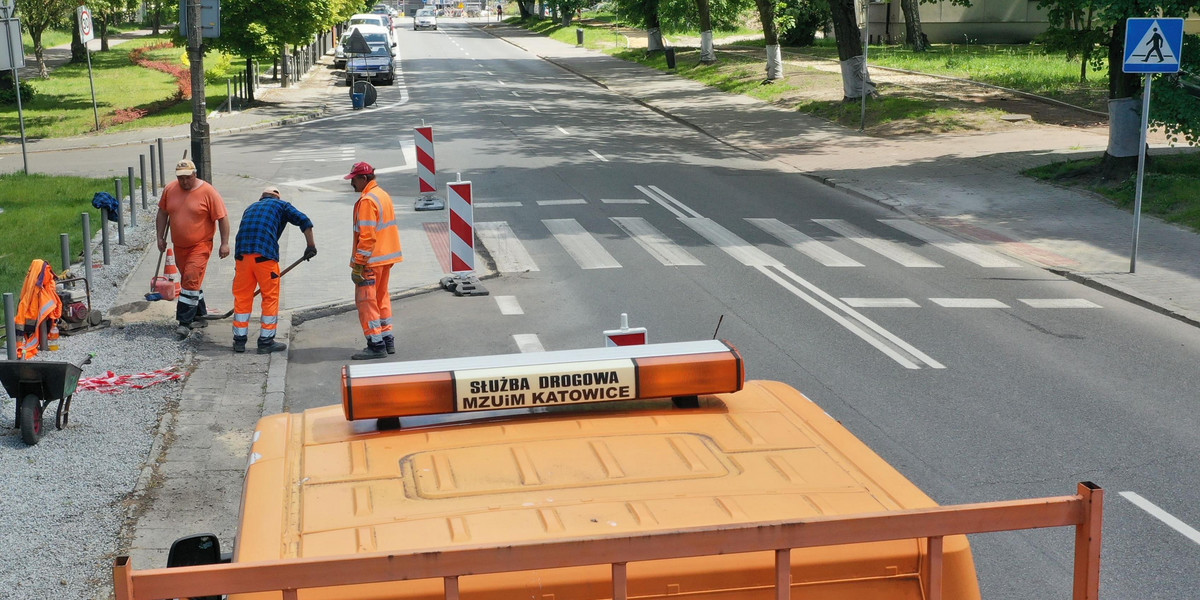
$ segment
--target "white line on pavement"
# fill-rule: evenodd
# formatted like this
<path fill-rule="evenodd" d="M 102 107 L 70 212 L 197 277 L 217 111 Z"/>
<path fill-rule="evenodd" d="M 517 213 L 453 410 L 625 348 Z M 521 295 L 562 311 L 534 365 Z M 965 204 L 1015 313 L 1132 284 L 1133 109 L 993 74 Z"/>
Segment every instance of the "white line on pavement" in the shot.
<path fill-rule="evenodd" d="M 564 135 L 568 135 L 569 137 L 570 133 L 568 131 L 561 127 L 556 125 L 555 128 L 559 131 Z"/>
<path fill-rule="evenodd" d="M 613 217 L 610 219 L 623 230 L 638 244 L 662 264 L 666 266 L 703 266 L 702 262 L 685 249 L 674 242 L 643 218 L 637 217 Z"/>
<path fill-rule="evenodd" d="M 541 343 L 536 334 L 514 334 L 513 337 L 521 353 L 543 352 L 544 348 Z"/>
<path fill-rule="evenodd" d="M 840 219 L 812 219 L 817 223 L 841 235 L 847 239 L 873 251 L 905 267 L 918 268 L 938 268 L 942 266 L 907 249 L 901 244 L 880 238 L 864 231 Z"/>
<path fill-rule="evenodd" d="M 516 297 L 509 295 L 494 296 L 499 309 L 503 315 L 522 315 L 524 313 Z"/>
<path fill-rule="evenodd" d="M 901 231 L 975 264 L 987 268 L 1015 268 L 1023 265 L 976 245 L 958 240 L 945 233 L 916 222 L 902 219 L 880 219 L 879 221 Z"/>
<path fill-rule="evenodd" d="M 582 269 L 621 268 L 620 263 L 610 254 L 574 219 L 545 219 L 542 221 L 555 238 Z"/>
<path fill-rule="evenodd" d="M 821 242 L 817 241 L 795 229 L 774 218 L 747 218 L 746 220 L 776 237 L 797 251 L 828 267 L 863 267 L 864 265 L 852 259 Z"/>
<path fill-rule="evenodd" d="M 913 300 L 906 298 L 841 298 L 841 301 L 854 308 L 919 308 L 919 305 Z"/>
<path fill-rule="evenodd" d="M 400 138 L 401 149 L 405 164 L 393 167 L 376 168 L 375 174 L 383 174 L 411 170 L 415 169 L 416 163 L 416 156 L 415 145 L 413 141 Z M 340 180 L 344 178 L 344 174 L 339 174 L 330 176 L 309 179 L 280 182 L 280 185 L 296 187 L 316 187 L 311 184 L 323 183 Z"/>
<path fill-rule="evenodd" d="M 1072 298 L 1067 298 L 1063 299 L 1017 299 L 1021 302 L 1035 308 L 1102 308 L 1101 306 L 1086 299 Z"/>
<path fill-rule="evenodd" d="M 639 198 L 634 198 L 632 199 L 601 199 L 600 202 L 606 204 L 648 204 L 647 200 Z"/>
<path fill-rule="evenodd" d="M 1119 494 L 1148 513 L 1158 519 L 1195 543 L 1200 545 L 1200 532 L 1138 494 L 1131 491 L 1124 491 Z"/>
<path fill-rule="evenodd" d="M 929 298 L 929 300 L 940 306 L 948 308 L 1008 308 L 1008 305 L 998 300 L 987 298 Z"/>
<path fill-rule="evenodd" d="M 521 207 L 522 203 L 518 201 L 512 201 L 510 202 L 480 202 L 472 204 L 474 208 L 494 208 L 517 207 Z"/>
<path fill-rule="evenodd" d="M 593 155 L 600 160 L 604 162 L 608 162 L 608 159 L 596 151 L 592 149 L 589 149 L 589 152 Z"/>
<path fill-rule="evenodd" d="M 585 204 L 587 203 L 585 199 L 562 199 L 558 200 L 542 200 L 536 201 L 536 204 L 540 206 L 576 205 L 581 204 Z"/>

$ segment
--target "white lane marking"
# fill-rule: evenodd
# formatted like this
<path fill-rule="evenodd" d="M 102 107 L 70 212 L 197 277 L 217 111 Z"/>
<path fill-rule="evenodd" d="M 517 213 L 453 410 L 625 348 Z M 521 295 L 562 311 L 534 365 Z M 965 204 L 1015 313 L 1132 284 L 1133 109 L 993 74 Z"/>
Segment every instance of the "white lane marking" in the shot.
<path fill-rule="evenodd" d="M 900 244 L 876 237 L 840 219 L 812 219 L 817 223 L 843 236 L 849 240 L 873 251 L 906 267 L 917 268 L 938 268 L 942 266 L 919 255 L 907 249 Z"/>
<path fill-rule="evenodd" d="M 841 301 L 852 307 L 859 308 L 916 308 L 920 306 L 909 298 L 841 298 Z"/>
<path fill-rule="evenodd" d="M 811 258 L 824 266 L 831 267 L 863 267 L 864 265 L 856 261 L 774 218 L 747 218 L 746 220 L 789 245 L 795 250 Z"/>
<path fill-rule="evenodd" d="M 637 217 L 612 217 L 611 220 L 664 266 L 701 266 L 704 264 L 685 249 L 675 243 L 660 231 L 643 218 Z"/>
<path fill-rule="evenodd" d="M 504 273 L 517 273 L 540 270 L 524 247 L 517 238 L 507 222 L 498 222 L 476 222 L 475 227 L 475 234 L 488 250 L 496 263 L 497 271 Z"/>
<path fill-rule="evenodd" d="M 542 222 L 573 259 L 584 269 L 618 268 L 622 266 L 574 219 L 544 219 Z"/>
<path fill-rule="evenodd" d="M 520 97 L 520 95 L 518 92 L 514 90 L 515 91 L 511 91 L 511 94 L 516 97 Z"/>
<path fill-rule="evenodd" d="M 1099 305 L 1086 299 L 1074 298 L 1064 298 L 1062 299 L 1019 299 L 1017 300 L 1034 308 L 1103 308 Z"/>
<path fill-rule="evenodd" d="M 509 295 L 494 296 L 494 299 L 502 315 L 522 315 L 524 313 L 516 297 Z"/>
<path fill-rule="evenodd" d="M 713 244 L 746 266 L 758 267 L 773 266 L 782 268 L 784 264 L 750 244 L 727 229 L 707 218 L 680 218 L 682 222 L 707 239 Z"/>
<path fill-rule="evenodd" d="M 572 205 L 587 204 L 586 199 L 563 199 L 559 200 L 542 200 L 536 201 L 536 205 L 543 206 Z"/>
<path fill-rule="evenodd" d="M 481 202 L 473 203 L 472 206 L 476 208 L 496 208 L 517 207 L 521 207 L 522 203 L 518 201 L 513 201 L 509 202 Z"/>
<path fill-rule="evenodd" d="M 656 186 L 644 187 L 639 185 L 634 187 L 679 217 L 691 216 L 700 219 L 702 215 L 668 194 L 664 192 Z"/>
<path fill-rule="evenodd" d="M 930 301 L 943 307 L 950 308 L 1010 308 L 1006 304 L 998 300 L 989 298 L 929 298 Z"/>
<path fill-rule="evenodd" d="M 649 203 L 647 200 L 639 198 L 634 198 L 632 199 L 601 199 L 600 202 L 606 204 L 640 204 L 644 205 Z"/>
<path fill-rule="evenodd" d="M 806 288 L 835 308 L 841 311 L 869 328 L 881 337 L 918 360 L 935 369 L 946 368 L 942 364 L 922 352 L 918 349 L 876 323 L 818 287 L 786 268 L 779 267 L 779 271 Z"/>
<path fill-rule="evenodd" d="M 1172 515 L 1138 494 L 1131 491 L 1124 491 L 1119 494 L 1129 501 L 1161 521 L 1195 543 L 1200 545 L 1200 531 L 1192 527 L 1176 517 Z"/>
<path fill-rule="evenodd" d="M 394 87 L 398 88 L 401 97 L 399 101 L 385 106 L 380 106 L 371 110 L 376 112 L 393 109 L 407 103 L 409 99 L 404 78 L 402 73 L 398 67 L 395 77 Z M 306 126 L 318 123 L 361 116 L 361 111 L 355 111 L 309 120 L 294 124 L 294 126 Z"/>
<path fill-rule="evenodd" d="M 781 286 L 806 302 L 839 324 L 876 348 L 903 366 L 908 369 L 920 369 L 920 366 L 916 364 L 866 332 L 844 317 L 793 285 L 765 266 L 754 267 Z"/>
<path fill-rule="evenodd" d="M 399 166 L 379 168 L 374 169 L 377 175 L 403 171 L 414 170 L 416 166 L 416 155 L 415 142 L 410 139 L 400 138 L 400 143 L 404 164 Z M 343 180 L 345 173 L 323 177 L 281 182 L 278 184 L 294 187 L 316 187 L 312 184 Z"/>
<path fill-rule="evenodd" d="M 587 150 L 593 155 L 600 160 L 604 162 L 609 162 L 607 158 L 603 156 L 596 151 L 592 149 Z"/>
<path fill-rule="evenodd" d="M 988 250 L 976 244 L 969 243 L 956 239 L 945 233 L 922 224 L 902 219 L 879 219 L 883 223 L 982 267 L 989 268 L 1012 268 L 1021 267 L 1021 264 Z"/>
<path fill-rule="evenodd" d="M 568 131 L 561 127 L 556 125 L 555 128 L 564 135 L 568 135 L 569 137 L 570 133 Z"/>
<path fill-rule="evenodd" d="M 497 80 L 498 83 L 503 86 L 507 86 L 507 84 L 502 80 Z"/>
<path fill-rule="evenodd" d="M 533 112 L 541 114 L 541 112 L 536 106 L 530 105 L 529 106 L 530 110 L 534 111 Z"/>
<path fill-rule="evenodd" d="M 521 353 L 543 352 L 544 348 L 541 343 L 536 334 L 514 334 L 513 337 Z"/>
<path fill-rule="evenodd" d="M 326 162 L 347 161 L 354 160 L 355 150 L 353 146 L 343 146 L 332 150 L 328 149 L 287 149 L 279 151 L 279 154 L 271 159 L 270 163 L 295 162 Z"/>

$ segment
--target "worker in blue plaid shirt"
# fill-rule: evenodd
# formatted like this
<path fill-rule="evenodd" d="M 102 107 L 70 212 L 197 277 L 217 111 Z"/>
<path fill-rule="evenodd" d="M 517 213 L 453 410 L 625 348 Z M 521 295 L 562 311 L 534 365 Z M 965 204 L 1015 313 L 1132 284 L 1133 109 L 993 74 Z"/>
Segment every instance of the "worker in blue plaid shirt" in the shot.
<path fill-rule="evenodd" d="M 235 275 L 232 288 L 234 299 L 233 332 L 233 351 L 240 353 L 245 351 L 250 319 L 257 287 L 262 293 L 260 329 L 256 352 L 263 354 L 285 350 L 287 345 L 275 340 L 278 318 L 280 285 L 279 252 L 278 241 L 288 223 L 298 226 L 306 237 L 307 245 L 302 260 L 309 260 L 317 254 L 311 220 L 291 204 L 283 200 L 277 187 L 269 186 L 263 191 L 260 199 L 246 208 L 242 216 L 235 242 Z"/>

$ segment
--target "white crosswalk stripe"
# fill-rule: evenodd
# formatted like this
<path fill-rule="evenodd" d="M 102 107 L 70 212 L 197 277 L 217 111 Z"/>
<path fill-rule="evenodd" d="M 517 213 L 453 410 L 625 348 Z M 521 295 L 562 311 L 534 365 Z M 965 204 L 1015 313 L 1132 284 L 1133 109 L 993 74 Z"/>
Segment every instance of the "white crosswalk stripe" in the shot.
<path fill-rule="evenodd" d="M 989 268 L 1010 268 L 1021 267 L 1021 264 L 985 249 L 977 245 L 958 240 L 945 233 L 922 224 L 907 220 L 899 219 L 879 219 L 883 223 L 982 267 Z"/>
<path fill-rule="evenodd" d="M 871 235 L 841 219 L 813 219 L 813 221 L 841 235 L 847 239 L 875 252 L 903 266 L 913 268 L 941 268 L 941 265 L 907 249 L 903 245 Z"/>
<path fill-rule="evenodd" d="M 282 150 L 269 161 L 273 163 L 294 162 L 331 162 L 350 161 L 355 158 L 355 150 L 353 146 L 344 146 L 335 148 L 303 149 L 288 149 Z"/>
<path fill-rule="evenodd" d="M 989 298 L 930 298 L 929 300 L 940 306 L 948 308 L 1008 308 L 1008 305 L 998 300 Z"/>
<path fill-rule="evenodd" d="M 702 266 L 702 262 L 686 250 L 672 241 L 659 230 L 640 217 L 614 217 L 610 219 L 653 257 L 665 266 Z"/>
<path fill-rule="evenodd" d="M 484 245 L 495 262 L 498 271 L 504 273 L 518 273 L 530 271 L 539 271 L 538 266 L 517 238 L 507 222 L 476 222 L 475 227 L 475 234 Z"/>
<path fill-rule="evenodd" d="M 575 219 L 546 219 L 542 221 L 556 239 L 576 262 L 584 269 L 618 268 L 621 266 L 612 255 L 607 252 Z"/>
<path fill-rule="evenodd" d="M 699 218 L 685 217 L 680 220 L 736 260 L 747 266 L 766 266 L 783 267 L 783 263 L 755 247 L 724 227 L 707 218 Z"/>
<path fill-rule="evenodd" d="M 856 308 L 916 308 L 920 305 L 907 298 L 841 298 L 841 300 L 849 306 Z"/>
<path fill-rule="evenodd" d="M 856 261 L 774 218 L 746 218 L 747 221 L 774 236 L 797 251 L 828 267 L 864 267 L 862 263 Z"/>

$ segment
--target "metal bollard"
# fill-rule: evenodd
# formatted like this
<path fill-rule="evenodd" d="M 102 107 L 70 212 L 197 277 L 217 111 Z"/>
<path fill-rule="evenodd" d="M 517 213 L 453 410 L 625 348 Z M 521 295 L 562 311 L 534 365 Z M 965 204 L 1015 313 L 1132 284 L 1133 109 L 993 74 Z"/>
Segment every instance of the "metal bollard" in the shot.
<path fill-rule="evenodd" d="M 165 188 L 167 181 L 165 175 L 165 167 L 163 151 L 163 138 L 157 138 L 157 145 L 159 169 L 159 180 Z"/>
<path fill-rule="evenodd" d="M 150 145 L 149 150 L 149 156 L 151 187 L 151 196 L 158 196 L 159 182 L 157 175 L 155 149 L 153 145 Z"/>
<path fill-rule="evenodd" d="M 665 56 L 667 68 L 672 70 L 676 69 L 676 64 L 675 47 L 666 47 L 665 50 Z"/>
<path fill-rule="evenodd" d="M 233 102 L 232 85 L 230 79 L 227 78 L 226 82 L 227 84 L 227 113 L 232 113 Z"/>
<path fill-rule="evenodd" d="M 91 239 L 90 214 L 85 211 L 82 215 L 83 241 L 83 255 L 84 276 L 88 289 L 91 288 L 93 277 L 92 270 Z"/>
<path fill-rule="evenodd" d="M 131 194 L 128 199 L 129 213 L 130 217 L 129 222 L 131 227 L 137 228 L 136 209 L 136 204 L 133 199 Z M 121 202 L 123 207 L 125 201 L 122 186 L 122 180 L 118 178 L 115 179 L 117 186 L 117 195 L 119 202 Z"/>
<path fill-rule="evenodd" d="M 131 165 L 128 169 L 128 186 L 131 205 L 133 204 L 134 200 L 135 178 L 134 169 Z M 142 197 L 142 208 L 147 209 L 146 199 Z"/>
<path fill-rule="evenodd" d="M 101 208 L 101 235 L 102 257 L 103 264 L 106 266 L 110 264 L 109 242 L 108 225 L 108 210 L 105 208 Z"/>
<path fill-rule="evenodd" d="M 67 272 L 71 265 L 69 237 L 68 233 L 60 233 L 60 244 L 61 256 L 62 272 Z M 74 282 L 66 284 L 68 288 L 74 288 Z"/>
<path fill-rule="evenodd" d="M 14 296 L 12 292 L 3 293 L 3 299 L 5 314 L 5 326 L 7 357 L 8 360 L 17 360 L 17 350 L 16 333 Z"/>
<path fill-rule="evenodd" d="M 578 27 L 576 30 L 577 46 L 584 46 L 584 29 Z"/>
<path fill-rule="evenodd" d="M 117 178 L 112 181 L 116 183 L 116 245 L 125 246 L 125 198 L 121 196 L 121 178 Z"/>
<path fill-rule="evenodd" d="M 146 202 L 147 194 L 146 164 L 146 159 L 145 155 L 139 155 L 139 172 L 141 180 L 141 191 L 144 203 Z"/>

